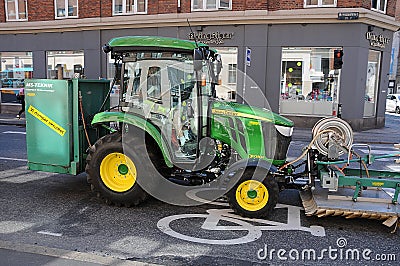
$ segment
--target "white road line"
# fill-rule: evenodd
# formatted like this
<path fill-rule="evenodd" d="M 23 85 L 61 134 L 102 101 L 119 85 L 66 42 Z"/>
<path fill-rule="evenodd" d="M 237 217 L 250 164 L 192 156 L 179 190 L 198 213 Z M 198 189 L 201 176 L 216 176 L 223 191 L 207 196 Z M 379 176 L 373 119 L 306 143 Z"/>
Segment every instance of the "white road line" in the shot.
<path fill-rule="evenodd" d="M 36 233 L 41 234 L 53 236 L 56 236 L 59 237 L 63 235 L 60 233 L 56 233 L 45 231 L 39 231 Z"/>
<path fill-rule="evenodd" d="M 1 133 L 8 134 L 21 134 L 26 135 L 26 132 L 16 131 L 6 131 Z"/>
<path fill-rule="evenodd" d="M 20 161 L 27 162 L 27 159 L 12 158 L 4 157 L 0 157 L 0 160 L 4 160 L 15 161 Z"/>
<path fill-rule="evenodd" d="M 400 114 L 393 113 L 387 112 L 385 114 L 393 116 L 400 116 Z"/>
<path fill-rule="evenodd" d="M 379 154 L 383 155 L 388 154 L 395 154 L 400 152 L 397 150 L 382 150 L 372 149 L 371 152 L 371 154 Z M 369 150 L 360 149 L 361 152 L 365 154 L 368 154 L 369 152 Z"/>
<path fill-rule="evenodd" d="M 395 172 L 400 172 L 400 165 L 391 165 L 387 166 L 388 168 Z"/>
<path fill-rule="evenodd" d="M 42 255 L 54 257 L 54 265 L 57 265 L 57 259 L 55 258 L 60 258 L 70 260 L 74 260 L 83 262 L 99 264 L 104 265 L 133 265 L 137 266 L 144 265 L 156 265 L 137 261 L 130 261 L 120 258 L 115 258 L 108 255 L 98 255 L 94 254 L 55 248 L 45 246 L 33 245 L 12 242 L 0 240 L 0 248 L 5 249 L 12 250 L 20 252 L 37 254 Z"/>

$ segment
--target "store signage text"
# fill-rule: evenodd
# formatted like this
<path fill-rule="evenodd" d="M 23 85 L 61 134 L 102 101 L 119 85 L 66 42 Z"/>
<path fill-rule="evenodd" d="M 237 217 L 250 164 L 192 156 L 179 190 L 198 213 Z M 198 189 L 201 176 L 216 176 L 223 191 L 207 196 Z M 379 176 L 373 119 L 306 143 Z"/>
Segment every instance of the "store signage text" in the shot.
<path fill-rule="evenodd" d="M 386 44 L 387 44 L 390 42 L 390 38 L 384 36 L 380 34 L 381 35 L 377 35 L 372 32 L 367 32 L 366 35 L 366 39 L 369 40 L 370 44 L 370 46 L 375 47 L 381 48 L 385 48 Z"/>
<path fill-rule="evenodd" d="M 212 44 L 216 45 L 223 44 L 225 39 L 232 39 L 234 34 L 234 33 L 225 32 L 220 32 L 216 31 L 218 32 L 212 32 L 208 33 L 198 32 L 197 33 L 191 32 L 189 35 L 189 40 L 194 40 L 207 44 Z"/>

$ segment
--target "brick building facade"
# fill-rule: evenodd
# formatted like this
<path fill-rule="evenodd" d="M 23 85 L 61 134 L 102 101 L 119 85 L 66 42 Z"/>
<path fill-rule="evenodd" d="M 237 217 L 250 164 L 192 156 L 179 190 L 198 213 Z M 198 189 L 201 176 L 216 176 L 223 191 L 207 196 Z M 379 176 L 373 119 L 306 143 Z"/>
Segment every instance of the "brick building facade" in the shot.
<path fill-rule="evenodd" d="M 68 54 L 81 61 L 87 78 L 110 77 L 110 63 L 101 50 L 101 46 L 113 37 L 128 35 L 156 35 L 189 39 L 191 35 L 187 20 L 189 20 L 194 31 L 213 47 L 227 52 L 233 61 L 225 69 L 236 68 L 251 77 L 267 97 L 269 103 L 259 102 L 239 78 L 235 88 L 239 95 L 245 93 L 249 103 L 270 108 L 293 119 L 298 126 L 310 126 L 321 117 L 337 114 L 340 103 L 343 117 L 357 130 L 384 126 L 384 104 L 390 63 L 393 34 L 400 26 L 395 19 L 399 12 L 398 1 L 346 0 L 218 0 L 205 2 L 201 0 L 90 0 L 66 1 L 72 5 L 64 5 L 65 1 L 55 0 L 26 0 L 26 7 L 14 4 L 23 5 L 24 1 L 0 0 L 0 56 L 14 58 L 1 64 L 0 70 L 10 72 L 24 61 L 25 69 L 32 68 L 32 76 L 36 78 L 52 78 L 60 56 Z M 344 51 L 343 68 L 337 72 L 332 68 L 333 52 L 336 48 Z M 318 101 L 308 100 L 309 91 L 319 89 L 325 96 Z M 250 50 L 252 54 L 251 64 L 246 61 L 245 53 Z M 28 60 L 14 54 L 26 53 Z M 216 39 L 211 36 L 224 36 L 228 36 L 224 39 Z M 289 76 L 297 72 L 297 80 Z M 48 61 L 53 58 L 55 63 Z"/>
<path fill-rule="evenodd" d="M 267 0 L 263 1 L 255 0 L 231 0 L 232 6 L 230 11 L 261 10 L 275 11 L 284 10 L 305 9 L 305 0 Z M 147 0 L 147 14 L 151 15 L 160 14 L 185 13 L 191 13 L 191 0 Z M 113 17 L 112 8 L 113 0 L 78 0 L 79 12 L 79 18 Z M 28 0 L 28 21 L 44 21 L 55 20 L 54 12 L 55 4 L 55 0 Z M 362 8 L 370 10 L 372 1 L 368 0 L 336 0 L 336 4 L 335 8 Z M 387 0 L 387 5 L 385 14 L 394 18 L 396 11 L 396 0 Z M 5 5 L 5 1 L 0 1 L 0 23 L 6 22 Z"/>

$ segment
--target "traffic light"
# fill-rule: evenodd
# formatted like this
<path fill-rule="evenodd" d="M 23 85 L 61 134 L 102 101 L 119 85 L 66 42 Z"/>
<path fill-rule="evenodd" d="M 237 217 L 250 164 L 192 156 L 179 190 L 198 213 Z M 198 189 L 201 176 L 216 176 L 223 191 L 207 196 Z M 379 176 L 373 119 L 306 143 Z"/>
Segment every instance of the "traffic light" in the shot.
<path fill-rule="evenodd" d="M 343 50 L 334 50 L 334 69 L 341 69 L 343 64 L 342 58 L 343 56 Z"/>

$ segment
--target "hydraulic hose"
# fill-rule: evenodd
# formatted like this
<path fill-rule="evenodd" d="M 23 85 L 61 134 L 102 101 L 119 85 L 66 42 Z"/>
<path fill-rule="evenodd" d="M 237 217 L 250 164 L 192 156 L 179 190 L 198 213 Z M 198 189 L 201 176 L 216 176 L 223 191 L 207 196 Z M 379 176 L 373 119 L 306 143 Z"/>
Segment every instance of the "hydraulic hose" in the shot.
<path fill-rule="evenodd" d="M 328 130 L 323 130 L 317 133 L 311 141 L 307 146 L 302 154 L 298 157 L 292 161 L 285 164 L 278 169 L 280 170 L 284 169 L 290 165 L 291 165 L 297 162 L 303 158 L 311 148 L 311 147 L 320 135 L 322 134 L 331 132 L 332 133 L 337 133 L 333 130 L 327 129 Z"/>
<path fill-rule="evenodd" d="M 82 120 L 84 130 L 87 142 L 88 142 L 89 147 L 92 147 L 87 131 L 86 126 L 84 115 L 82 103 L 82 95 L 80 90 L 79 92 L 79 104 Z"/>

